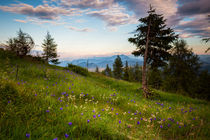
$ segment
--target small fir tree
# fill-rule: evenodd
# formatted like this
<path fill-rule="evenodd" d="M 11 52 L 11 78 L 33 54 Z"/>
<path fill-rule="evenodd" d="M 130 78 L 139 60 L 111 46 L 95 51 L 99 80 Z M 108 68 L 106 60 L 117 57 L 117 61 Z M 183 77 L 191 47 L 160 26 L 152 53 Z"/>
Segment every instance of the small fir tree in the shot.
<path fill-rule="evenodd" d="M 58 57 L 57 52 L 57 45 L 54 40 L 49 33 L 48 31 L 47 34 L 42 45 L 43 51 L 44 53 L 42 54 L 44 59 L 45 59 L 47 63 L 50 62 L 55 63 L 53 64 L 57 64 L 59 63 L 57 57 Z"/>

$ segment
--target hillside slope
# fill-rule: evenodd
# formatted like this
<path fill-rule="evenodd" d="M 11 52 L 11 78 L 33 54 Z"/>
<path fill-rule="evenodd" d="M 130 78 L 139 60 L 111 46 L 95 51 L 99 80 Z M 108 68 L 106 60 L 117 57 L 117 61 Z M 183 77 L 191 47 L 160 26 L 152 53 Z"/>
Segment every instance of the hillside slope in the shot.
<path fill-rule="evenodd" d="M 75 139 L 129 139 L 208 139 L 209 135 L 210 106 L 209 102 L 164 92 L 157 91 L 161 96 L 153 100 L 147 100 L 142 97 L 139 83 L 131 83 L 106 77 L 99 74 L 92 73 L 86 77 L 78 75 L 64 68 L 43 64 L 34 60 L 29 57 L 21 59 L 0 50 L 0 133 L 0 139 L 21 139 L 43 140 L 64 139 L 68 138 Z"/>

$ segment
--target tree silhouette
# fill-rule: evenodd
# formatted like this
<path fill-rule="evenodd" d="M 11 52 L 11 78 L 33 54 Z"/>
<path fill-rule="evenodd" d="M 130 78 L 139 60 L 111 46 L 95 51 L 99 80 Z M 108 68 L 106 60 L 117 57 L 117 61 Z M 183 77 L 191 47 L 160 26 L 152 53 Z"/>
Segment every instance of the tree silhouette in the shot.
<path fill-rule="evenodd" d="M 27 55 L 31 51 L 35 44 L 32 38 L 29 34 L 25 33 L 20 29 L 19 30 L 17 33 L 17 37 L 13 38 L 11 38 L 5 43 L 7 43 L 6 46 L 7 49 L 15 53 L 17 54 L 15 55 L 23 56 Z"/>
<path fill-rule="evenodd" d="M 124 68 L 123 79 L 127 81 L 129 80 L 129 70 L 128 63 L 127 60 Z"/>
<path fill-rule="evenodd" d="M 155 9 L 153 9 L 151 5 L 149 10 L 148 12 L 149 16 L 139 19 L 140 24 L 137 28 L 133 38 L 129 38 L 128 41 L 136 46 L 137 49 L 131 53 L 136 56 L 140 56 L 140 55 L 144 57 L 144 60 L 142 74 L 142 85 L 144 97 L 148 98 L 151 94 L 148 92 L 146 76 L 146 64 L 150 64 L 152 69 L 164 66 L 166 63 L 165 61 L 169 59 L 170 55 L 171 54 L 167 51 L 169 50 L 173 47 L 171 44 L 178 36 L 174 33 L 173 29 L 166 27 L 165 21 L 166 23 L 166 21 L 162 15 L 156 14 Z"/>
<path fill-rule="evenodd" d="M 54 40 L 49 33 L 48 31 L 47 34 L 42 45 L 43 51 L 44 53 L 42 54 L 44 59 L 45 59 L 47 63 L 50 62 L 55 63 L 53 64 L 57 64 L 59 63 L 57 57 L 58 57 L 57 54 L 57 45 Z"/>
<path fill-rule="evenodd" d="M 120 56 L 118 55 L 114 62 L 113 67 L 113 73 L 115 78 L 120 79 L 122 78 L 123 66 Z"/>

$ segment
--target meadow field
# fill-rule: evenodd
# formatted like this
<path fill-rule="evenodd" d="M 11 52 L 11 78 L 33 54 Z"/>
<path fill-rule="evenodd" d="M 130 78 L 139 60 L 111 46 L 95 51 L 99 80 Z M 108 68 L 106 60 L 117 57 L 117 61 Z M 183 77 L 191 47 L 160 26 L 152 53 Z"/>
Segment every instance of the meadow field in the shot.
<path fill-rule="evenodd" d="M 30 57 L 20 58 L 0 50 L 0 140 L 22 140 L 26 139 L 33 140 L 50 140 L 73 139 L 80 139 L 84 140 L 95 139 L 114 139 L 125 140 L 129 139 L 133 140 L 138 139 L 142 140 L 145 139 L 191 139 L 202 140 L 209 139 L 210 135 L 210 103 L 207 101 L 195 99 L 173 93 L 167 93 L 162 91 L 152 90 L 160 95 L 152 99 L 147 99 L 143 98 L 140 83 L 128 82 L 107 77 L 97 73 L 89 72 L 86 77 L 75 73 L 70 69 L 46 64 L 37 61 Z"/>

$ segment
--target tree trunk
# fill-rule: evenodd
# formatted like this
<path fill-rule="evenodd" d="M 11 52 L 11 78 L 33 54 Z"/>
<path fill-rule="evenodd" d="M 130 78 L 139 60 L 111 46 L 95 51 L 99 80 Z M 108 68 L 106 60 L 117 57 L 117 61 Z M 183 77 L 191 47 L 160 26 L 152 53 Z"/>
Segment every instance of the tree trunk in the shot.
<path fill-rule="evenodd" d="M 151 20 L 150 18 L 149 22 L 147 34 L 147 38 L 146 43 L 144 57 L 144 62 L 142 72 L 142 84 L 143 94 L 145 98 L 148 98 L 149 96 L 148 87 L 147 86 L 146 71 L 147 67 L 146 69 L 147 66 L 146 64 L 147 62 L 147 58 L 149 43 L 149 38 L 150 28 Z"/>

